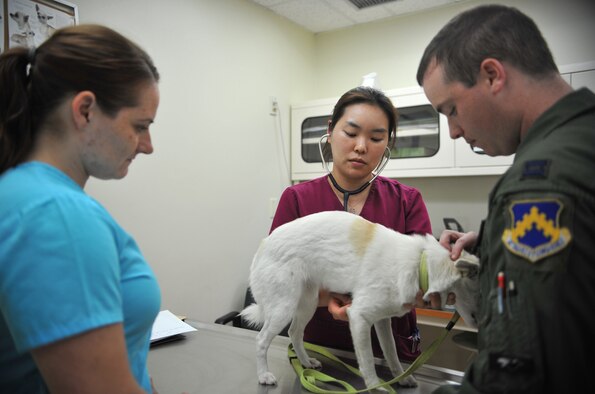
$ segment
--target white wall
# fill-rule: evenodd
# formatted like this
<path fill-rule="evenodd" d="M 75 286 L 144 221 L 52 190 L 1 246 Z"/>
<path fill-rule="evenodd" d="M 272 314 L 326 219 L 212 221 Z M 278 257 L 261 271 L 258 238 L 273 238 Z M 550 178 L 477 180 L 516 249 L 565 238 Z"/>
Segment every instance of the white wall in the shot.
<path fill-rule="evenodd" d="M 270 226 L 270 198 L 276 198 L 289 183 L 281 147 L 288 153 L 289 104 L 335 96 L 360 83 L 362 75 L 376 70 L 382 89 L 393 89 L 415 85 L 415 71 L 424 47 L 443 24 L 458 12 L 485 1 L 472 1 L 438 10 L 315 35 L 246 0 L 180 0 L 158 1 L 74 0 L 79 5 L 80 23 L 100 23 L 115 28 L 137 42 L 151 54 L 162 75 L 160 108 L 152 132 L 155 154 L 136 159 L 127 178 L 120 181 L 90 181 L 87 188 L 136 239 L 156 273 L 162 288 L 163 307 L 198 320 L 211 321 L 225 312 L 241 306 L 252 255 Z M 531 14 L 542 29 L 560 65 L 595 60 L 595 48 L 590 41 L 595 35 L 592 1 L 575 0 L 560 2 L 556 0 L 500 1 L 515 5 Z M 405 179 L 405 183 L 418 187 L 424 195 L 436 234 L 442 229 L 442 216 L 455 216 L 466 229 L 477 229 L 487 209 L 487 195 L 498 177 L 467 177 L 454 182 L 447 178 Z M 281 119 L 269 116 L 270 96 L 277 96 L 281 109 Z M 280 139 L 279 124 L 285 137 Z"/>
<path fill-rule="evenodd" d="M 87 188 L 135 238 L 158 276 L 163 296 L 162 307 L 200 320 L 211 321 L 242 302 L 252 255 L 270 227 L 269 200 L 277 197 L 290 182 L 282 151 L 278 125 L 282 124 L 285 144 L 289 139 L 289 103 L 306 99 L 313 84 L 313 55 L 314 35 L 245 0 L 180 0 L 156 1 L 134 0 L 77 0 L 81 23 L 103 23 L 118 30 L 137 42 L 151 54 L 162 76 L 160 84 L 161 102 L 152 132 L 155 154 L 137 158 L 123 181 L 91 181 Z M 281 119 L 270 116 L 270 96 L 277 96 L 281 107 Z"/>
<path fill-rule="evenodd" d="M 422 13 L 406 15 L 344 29 L 318 34 L 316 38 L 315 74 L 317 98 L 332 97 L 338 96 L 360 82 L 362 76 L 371 72 L 377 72 L 380 87 L 385 90 L 417 86 L 416 74 L 420 59 L 426 46 L 443 25 L 460 12 L 481 4 L 497 3 L 516 7 L 527 14 L 536 22 L 549 45 L 557 65 L 564 65 L 595 60 L 595 46 L 592 41 L 595 36 L 595 2 L 591 0 L 499 0 L 495 1 L 477 0 L 458 3 Z"/>

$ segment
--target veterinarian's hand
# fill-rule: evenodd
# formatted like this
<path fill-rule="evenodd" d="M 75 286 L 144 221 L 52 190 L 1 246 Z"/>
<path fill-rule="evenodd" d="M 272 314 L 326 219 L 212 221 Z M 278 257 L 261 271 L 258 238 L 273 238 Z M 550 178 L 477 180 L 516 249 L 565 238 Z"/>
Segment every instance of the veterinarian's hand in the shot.
<path fill-rule="evenodd" d="M 423 298 L 424 293 L 420 288 L 416 295 L 416 307 L 420 308 L 431 309 L 441 309 L 441 298 L 439 293 L 431 293 L 429 296 L 430 300 L 426 302 Z"/>
<path fill-rule="evenodd" d="M 330 293 L 330 297 L 328 303 L 328 310 L 331 314 L 335 320 L 339 320 L 348 321 L 347 309 L 351 304 L 352 299 L 348 295 L 335 293 Z"/>
<path fill-rule="evenodd" d="M 478 234 L 474 232 L 470 232 L 464 233 L 451 230 L 444 230 L 441 235 L 439 241 L 440 244 L 451 252 L 450 256 L 453 261 L 459 258 L 461 254 L 463 249 L 467 250 L 471 250 L 475 245 L 477 241 Z"/>
<path fill-rule="evenodd" d="M 429 301 L 425 301 L 423 298 L 424 294 L 422 290 L 419 290 L 416 295 L 416 307 L 420 308 L 431 309 L 441 309 L 442 305 L 441 301 L 441 297 L 439 293 L 429 293 Z M 446 304 L 451 305 L 456 303 L 456 297 L 454 293 L 448 293 L 447 297 Z"/>

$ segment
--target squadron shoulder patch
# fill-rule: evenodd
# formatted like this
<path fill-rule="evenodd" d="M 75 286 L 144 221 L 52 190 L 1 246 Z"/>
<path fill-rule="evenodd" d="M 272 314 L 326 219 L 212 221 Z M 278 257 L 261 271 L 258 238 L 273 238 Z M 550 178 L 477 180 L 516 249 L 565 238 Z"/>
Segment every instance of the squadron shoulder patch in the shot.
<path fill-rule="evenodd" d="M 560 227 L 559 218 L 564 205 L 557 199 L 537 199 L 535 200 L 524 200 L 513 202 L 509 209 L 511 216 L 511 228 L 504 231 L 502 235 L 502 240 L 505 246 L 509 251 L 526 259 L 532 263 L 561 251 L 568 245 L 572 237 L 567 227 Z"/>

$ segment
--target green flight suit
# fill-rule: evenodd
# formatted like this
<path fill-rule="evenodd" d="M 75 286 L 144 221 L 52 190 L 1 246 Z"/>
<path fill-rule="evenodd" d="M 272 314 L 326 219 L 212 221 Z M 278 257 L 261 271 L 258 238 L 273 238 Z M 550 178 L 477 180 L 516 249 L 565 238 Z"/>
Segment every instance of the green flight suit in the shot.
<path fill-rule="evenodd" d="M 489 212 L 480 235 L 480 253 L 481 258 L 478 341 L 478 354 L 466 372 L 462 386 L 442 386 L 434 393 L 580 393 L 579 386 L 592 386 L 590 373 L 595 373 L 595 182 L 595 93 L 582 88 L 564 97 L 536 120 L 519 146 L 512 166 L 503 176 L 490 194 Z M 498 296 L 498 275 L 501 271 L 504 277 L 503 297 Z"/>

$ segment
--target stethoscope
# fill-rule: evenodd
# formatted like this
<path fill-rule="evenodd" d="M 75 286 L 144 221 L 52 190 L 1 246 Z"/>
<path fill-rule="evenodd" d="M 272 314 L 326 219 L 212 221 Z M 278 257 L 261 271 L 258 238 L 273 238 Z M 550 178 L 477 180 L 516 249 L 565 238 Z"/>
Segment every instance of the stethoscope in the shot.
<path fill-rule="evenodd" d="M 327 133 L 319 139 L 319 151 L 322 163 L 328 174 L 328 176 L 331 182 L 336 189 L 343 194 L 344 211 L 348 211 L 348 200 L 350 196 L 359 194 L 372 184 L 373 181 L 377 178 L 388 163 L 391 154 L 390 149 L 386 147 L 382 159 L 376 168 L 372 172 L 373 178 L 355 190 L 346 190 L 339 185 L 332 174 L 326 161 L 323 154 L 323 150 L 322 146 L 323 140 L 327 139 L 331 135 Z"/>

